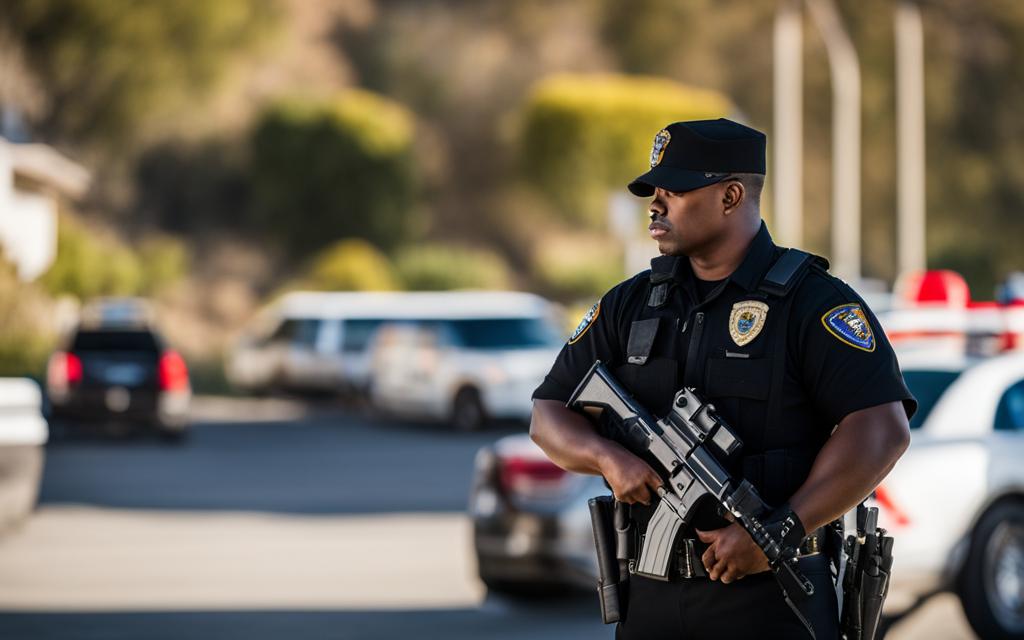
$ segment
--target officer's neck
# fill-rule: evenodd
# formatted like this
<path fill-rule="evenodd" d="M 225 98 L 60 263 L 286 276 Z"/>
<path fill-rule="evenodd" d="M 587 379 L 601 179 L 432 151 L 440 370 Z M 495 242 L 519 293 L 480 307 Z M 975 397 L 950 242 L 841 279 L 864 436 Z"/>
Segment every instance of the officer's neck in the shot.
<path fill-rule="evenodd" d="M 688 255 L 692 270 L 696 278 L 707 281 L 718 281 L 729 277 L 742 263 L 752 242 L 760 229 L 759 219 L 757 225 L 743 224 L 738 224 L 718 238 L 699 250 Z"/>

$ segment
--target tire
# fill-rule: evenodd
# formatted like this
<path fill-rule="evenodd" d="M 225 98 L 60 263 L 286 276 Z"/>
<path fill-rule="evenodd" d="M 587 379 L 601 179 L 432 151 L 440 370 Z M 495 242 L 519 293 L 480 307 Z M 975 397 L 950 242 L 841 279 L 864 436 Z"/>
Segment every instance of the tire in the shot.
<path fill-rule="evenodd" d="M 466 432 L 478 431 L 484 427 L 487 421 L 487 417 L 478 391 L 470 386 L 459 390 L 454 399 L 452 409 L 450 421 L 457 431 Z"/>
<path fill-rule="evenodd" d="M 981 518 L 972 535 L 968 557 L 958 585 L 959 596 L 966 616 L 972 628 L 982 639 L 1024 639 L 1024 502 L 1004 502 L 993 507 Z"/>

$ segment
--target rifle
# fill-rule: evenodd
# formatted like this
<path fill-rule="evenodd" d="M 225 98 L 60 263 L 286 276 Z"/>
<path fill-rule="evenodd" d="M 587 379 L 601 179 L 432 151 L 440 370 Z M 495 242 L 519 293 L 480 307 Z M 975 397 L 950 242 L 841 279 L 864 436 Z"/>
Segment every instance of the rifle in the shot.
<path fill-rule="evenodd" d="M 765 519 L 772 511 L 748 480 L 735 480 L 719 462 L 717 455 L 729 456 L 742 448 L 742 443 L 715 411 L 713 405 L 703 402 L 690 387 L 676 392 L 670 414 L 658 421 L 629 394 L 598 359 L 580 382 L 567 403 L 570 409 L 598 408 L 613 418 L 612 438 L 637 455 L 650 454 L 668 477 L 667 486 L 658 487 L 659 503 L 649 523 L 635 571 L 638 575 L 667 581 L 673 545 L 679 528 L 692 520 L 698 504 L 709 498 L 731 514 L 765 554 L 786 601 L 814 639 L 815 631 L 809 620 L 814 618 L 807 606 L 814 591 L 813 585 L 797 568 L 796 549 L 783 545 L 782 537 L 767 530 Z"/>

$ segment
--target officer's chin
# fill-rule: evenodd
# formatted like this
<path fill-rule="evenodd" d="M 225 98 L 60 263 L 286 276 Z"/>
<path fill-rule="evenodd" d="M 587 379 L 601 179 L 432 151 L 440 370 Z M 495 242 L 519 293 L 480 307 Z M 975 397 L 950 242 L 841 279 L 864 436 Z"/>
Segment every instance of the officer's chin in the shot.
<path fill-rule="evenodd" d="M 664 256 L 674 256 L 683 255 L 680 249 L 675 243 L 666 242 L 662 240 L 658 240 L 658 249 L 660 254 Z"/>

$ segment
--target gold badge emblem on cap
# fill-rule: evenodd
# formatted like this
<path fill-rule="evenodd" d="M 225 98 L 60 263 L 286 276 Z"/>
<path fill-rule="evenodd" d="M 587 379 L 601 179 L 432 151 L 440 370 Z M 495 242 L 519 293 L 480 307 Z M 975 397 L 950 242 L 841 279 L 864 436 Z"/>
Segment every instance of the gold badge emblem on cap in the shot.
<path fill-rule="evenodd" d="M 732 308 L 729 319 L 729 329 L 732 340 L 739 346 L 745 346 L 754 340 L 763 329 L 769 308 L 767 304 L 759 301 L 748 300 L 735 303 Z"/>
<path fill-rule="evenodd" d="M 671 135 L 667 129 L 662 129 L 655 135 L 650 157 L 650 165 L 652 169 L 661 162 L 666 148 L 671 139 Z"/>

